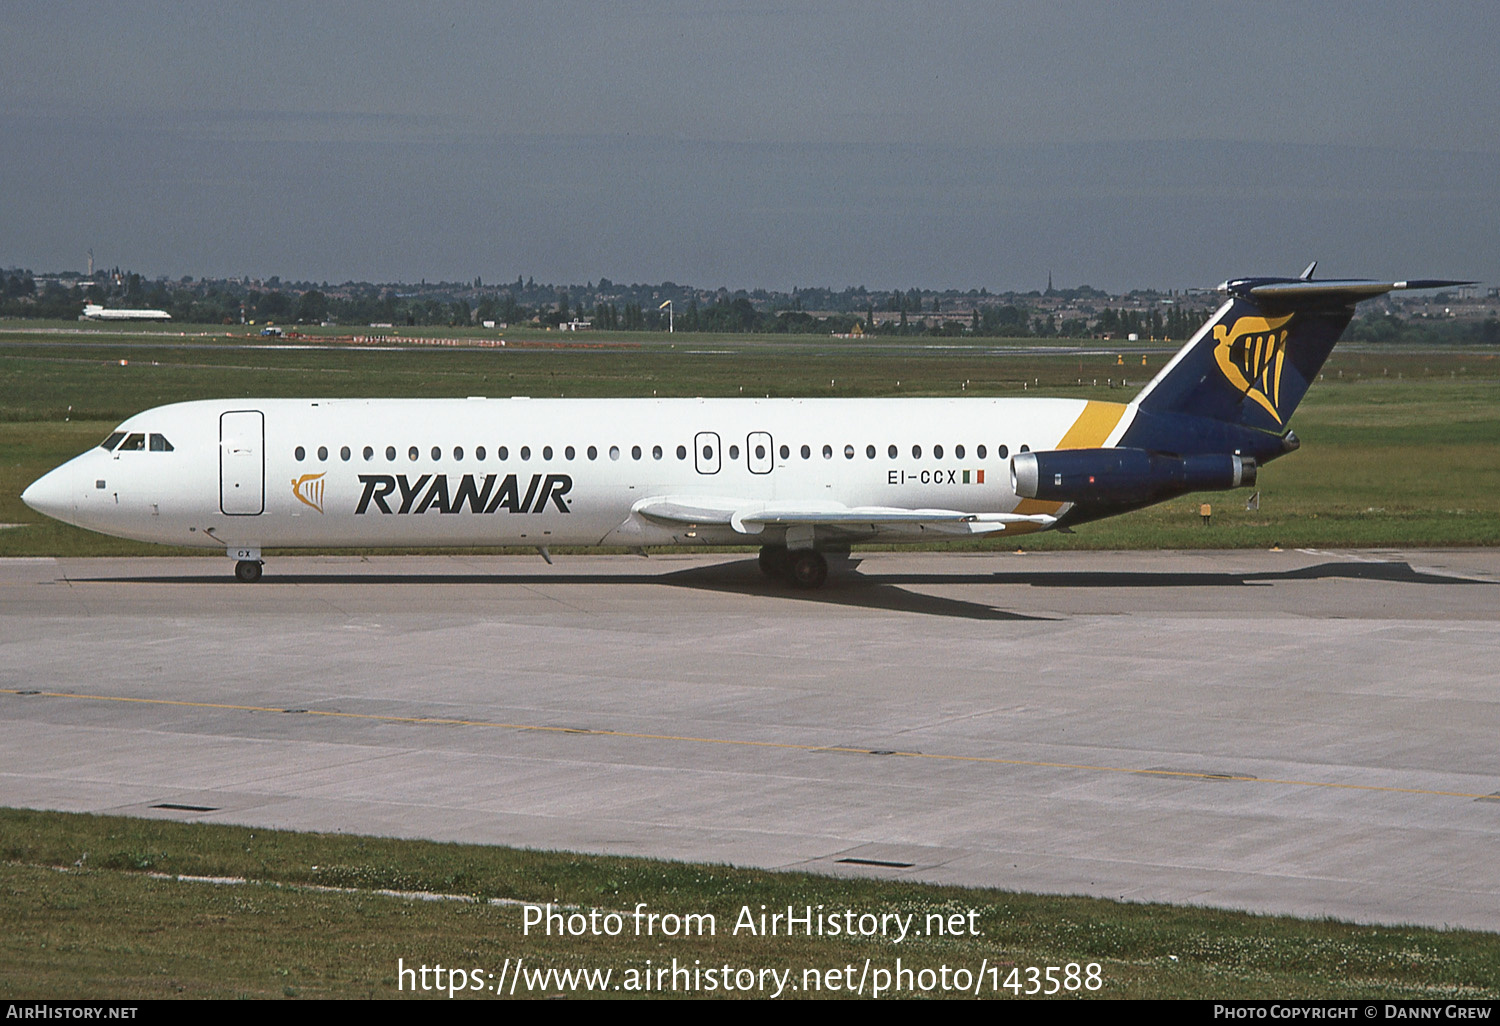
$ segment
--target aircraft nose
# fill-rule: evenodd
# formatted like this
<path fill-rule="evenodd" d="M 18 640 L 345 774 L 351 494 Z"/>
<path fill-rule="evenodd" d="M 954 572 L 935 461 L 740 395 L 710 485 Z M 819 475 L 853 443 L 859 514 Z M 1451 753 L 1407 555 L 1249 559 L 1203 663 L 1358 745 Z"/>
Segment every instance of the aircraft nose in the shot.
<path fill-rule="evenodd" d="M 35 481 L 22 492 L 21 499 L 30 508 L 54 519 L 71 520 L 76 512 L 76 490 L 70 480 L 75 476 L 67 466 L 54 469 Z"/>

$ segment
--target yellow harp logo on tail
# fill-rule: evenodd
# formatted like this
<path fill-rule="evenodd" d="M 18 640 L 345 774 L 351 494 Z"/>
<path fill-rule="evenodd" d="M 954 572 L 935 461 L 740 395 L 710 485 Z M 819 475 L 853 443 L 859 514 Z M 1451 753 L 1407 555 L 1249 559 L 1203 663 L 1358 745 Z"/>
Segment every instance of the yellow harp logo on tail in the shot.
<path fill-rule="evenodd" d="M 1231 385 L 1266 409 L 1279 425 L 1283 422 L 1279 410 L 1279 396 L 1288 332 L 1285 327 L 1295 314 L 1275 318 L 1252 316 L 1239 317 L 1229 329 L 1221 324 L 1214 326 L 1215 347 L 1214 356 L 1219 368 Z"/>
<path fill-rule="evenodd" d="M 292 489 L 297 499 L 323 514 L 324 479 L 325 473 L 316 474 L 305 474 L 291 481 Z"/>

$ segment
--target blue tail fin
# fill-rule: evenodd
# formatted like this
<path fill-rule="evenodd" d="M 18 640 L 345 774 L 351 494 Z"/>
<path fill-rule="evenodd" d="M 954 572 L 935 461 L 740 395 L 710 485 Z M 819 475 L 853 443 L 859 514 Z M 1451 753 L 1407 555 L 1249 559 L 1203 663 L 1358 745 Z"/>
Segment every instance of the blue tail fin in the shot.
<path fill-rule="evenodd" d="M 1394 290 L 1459 286 L 1473 283 L 1443 280 L 1399 282 L 1309 280 L 1311 266 L 1302 278 L 1254 278 L 1231 280 L 1220 286 L 1231 298 L 1134 400 L 1141 412 L 1185 415 L 1280 434 L 1354 314 L 1356 303 Z"/>

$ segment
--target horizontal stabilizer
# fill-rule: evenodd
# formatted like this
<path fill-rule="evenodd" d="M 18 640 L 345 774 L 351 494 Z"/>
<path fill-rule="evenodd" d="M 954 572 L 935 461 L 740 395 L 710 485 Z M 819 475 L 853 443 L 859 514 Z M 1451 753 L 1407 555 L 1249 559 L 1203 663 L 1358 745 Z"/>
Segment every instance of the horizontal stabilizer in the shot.
<path fill-rule="evenodd" d="M 1405 281 L 1337 280 L 1318 281 L 1278 279 L 1241 279 L 1224 283 L 1221 289 L 1232 294 L 1272 305 L 1299 303 L 1328 303 L 1351 304 L 1395 291 L 1459 287 L 1477 284 L 1471 281 L 1428 279 Z"/>

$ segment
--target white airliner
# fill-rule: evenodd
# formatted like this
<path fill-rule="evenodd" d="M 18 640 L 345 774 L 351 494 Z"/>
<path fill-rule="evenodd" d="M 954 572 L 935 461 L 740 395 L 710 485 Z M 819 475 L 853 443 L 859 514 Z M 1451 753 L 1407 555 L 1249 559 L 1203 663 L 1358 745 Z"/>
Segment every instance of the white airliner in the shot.
<path fill-rule="evenodd" d="M 825 555 L 862 542 L 1021 534 L 1085 523 L 1190 492 L 1251 486 L 1261 465 L 1299 446 L 1286 422 L 1361 301 L 1394 290 L 1466 284 L 1447 281 L 1311 281 L 1312 266 L 1299 278 L 1249 278 L 1225 282 L 1226 303 L 1129 404 L 1077 399 L 236 399 L 186 402 L 148 410 L 126 420 L 101 445 L 41 477 L 21 495 L 31 508 L 68 523 L 123 538 L 224 549 L 242 582 L 260 579 L 262 547 L 535 546 L 548 558 L 548 546 L 759 545 L 762 569 L 806 589 L 821 586 L 828 573 Z"/>
<path fill-rule="evenodd" d="M 86 303 L 80 319 L 128 321 L 139 320 L 170 320 L 171 316 L 167 311 L 156 309 L 140 309 L 106 308 L 98 304 Z"/>

